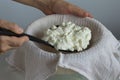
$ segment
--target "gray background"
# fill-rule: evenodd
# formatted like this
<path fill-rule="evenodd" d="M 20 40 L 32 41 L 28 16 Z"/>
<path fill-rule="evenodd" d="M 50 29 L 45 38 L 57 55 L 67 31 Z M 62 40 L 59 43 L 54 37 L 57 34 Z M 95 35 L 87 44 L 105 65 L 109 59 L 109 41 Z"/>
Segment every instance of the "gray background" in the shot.
<path fill-rule="evenodd" d="M 95 18 L 101 22 L 103 24 L 110 30 L 111 30 L 114 35 L 115 35 L 117 39 L 120 39 L 120 32 L 119 34 L 120 26 L 120 17 L 119 19 L 120 13 L 120 0 L 68 0 L 66 1 L 72 2 L 72 3 L 77 5 L 93 14 L 94 18 Z M 21 26 L 21 27 L 25 29 L 25 28 L 35 20 L 41 17 L 45 16 L 42 12 L 34 8 L 27 6 L 14 2 L 10 0 L 0 0 L 0 19 L 3 19 L 8 20 L 12 22 L 14 22 Z"/>
<path fill-rule="evenodd" d="M 66 0 L 73 3 L 90 12 L 94 15 L 94 19 L 95 18 L 104 24 L 108 29 L 112 31 L 112 33 L 118 38 L 116 39 L 120 39 L 120 31 L 119 33 L 120 27 L 120 17 L 119 19 L 120 11 L 120 0 Z M 42 12 L 34 8 L 30 7 L 14 2 L 10 0 L 0 0 L 0 19 L 4 19 L 9 21 L 14 22 L 21 26 L 21 27 L 25 29 L 25 28 L 35 20 L 40 18 L 41 17 L 45 16 Z M 3 54 L 5 55 L 0 55 L 0 80 L 24 80 L 24 78 L 23 74 L 19 73 L 17 73 L 14 69 L 10 68 L 8 64 L 6 63 L 5 58 L 5 57 L 9 55 L 7 54 Z"/>

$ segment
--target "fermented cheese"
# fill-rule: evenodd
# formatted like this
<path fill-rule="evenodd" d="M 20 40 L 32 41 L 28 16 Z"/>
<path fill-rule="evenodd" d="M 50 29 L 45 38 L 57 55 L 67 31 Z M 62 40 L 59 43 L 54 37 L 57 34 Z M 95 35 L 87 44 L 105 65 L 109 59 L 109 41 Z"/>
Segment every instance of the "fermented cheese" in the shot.
<path fill-rule="evenodd" d="M 64 50 L 75 51 L 73 50 L 81 51 L 85 49 L 86 49 L 90 42 L 91 38 L 91 31 L 88 27 L 76 25 L 75 23 L 71 22 L 63 22 L 62 24 L 58 26 L 54 25 L 46 31 L 45 30 L 44 37 L 42 39 L 46 41 L 50 44 L 54 46 L 57 50 Z"/>

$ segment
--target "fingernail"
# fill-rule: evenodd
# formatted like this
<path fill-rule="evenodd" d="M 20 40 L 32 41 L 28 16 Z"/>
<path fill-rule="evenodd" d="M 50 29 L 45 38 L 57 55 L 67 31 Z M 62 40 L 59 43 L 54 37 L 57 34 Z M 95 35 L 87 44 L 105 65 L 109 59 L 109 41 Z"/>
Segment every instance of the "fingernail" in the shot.
<path fill-rule="evenodd" d="M 18 29 L 20 33 L 23 33 L 24 32 L 23 29 L 20 28 Z"/>
<path fill-rule="evenodd" d="M 25 31 L 19 26 L 17 25 L 14 25 L 16 31 L 21 34 L 22 33 Z"/>
<path fill-rule="evenodd" d="M 85 16 L 88 17 L 93 18 L 93 17 L 90 13 L 86 13 Z"/>
<path fill-rule="evenodd" d="M 29 37 L 25 36 L 25 40 L 28 41 L 29 39 Z"/>

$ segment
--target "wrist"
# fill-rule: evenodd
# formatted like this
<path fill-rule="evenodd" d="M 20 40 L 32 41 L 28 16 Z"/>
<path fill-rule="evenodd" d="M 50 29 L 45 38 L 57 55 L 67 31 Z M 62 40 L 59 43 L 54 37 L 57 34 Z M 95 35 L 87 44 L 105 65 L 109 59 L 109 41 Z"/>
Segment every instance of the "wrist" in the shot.
<path fill-rule="evenodd" d="M 36 4 L 34 0 L 11 0 L 13 1 L 27 5 L 34 7 L 36 7 Z"/>
<path fill-rule="evenodd" d="M 50 3 L 50 8 L 52 11 L 54 7 L 59 3 L 65 0 L 48 0 L 52 3 Z"/>
<path fill-rule="evenodd" d="M 58 2 L 63 1 L 65 0 L 35 0 L 36 8 L 37 8 L 43 11 L 45 10 L 49 10 L 48 9 L 52 11 L 52 10 L 55 4 L 56 5 Z"/>

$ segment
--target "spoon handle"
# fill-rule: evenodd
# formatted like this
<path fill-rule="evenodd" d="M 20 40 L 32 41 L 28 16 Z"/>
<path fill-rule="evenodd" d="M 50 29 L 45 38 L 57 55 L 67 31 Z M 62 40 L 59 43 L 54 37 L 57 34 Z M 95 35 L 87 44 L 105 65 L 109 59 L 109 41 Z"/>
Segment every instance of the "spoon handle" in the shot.
<path fill-rule="evenodd" d="M 19 34 L 17 34 L 11 31 L 4 28 L 0 28 L 0 35 L 11 36 L 21 37 L 24 36 L 28 36 L 30 40 L 35 42 L 40 43 L 53 47 L 53 46 L 49 44 L 45 41 L 41 39 L 35 37 L 31 35 L 25 33 Z"/>

